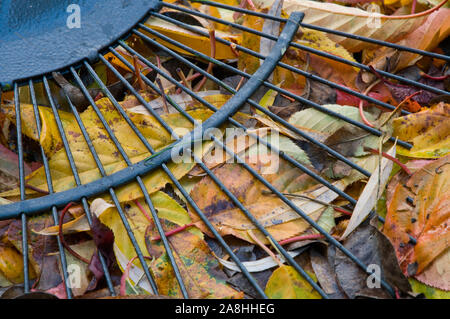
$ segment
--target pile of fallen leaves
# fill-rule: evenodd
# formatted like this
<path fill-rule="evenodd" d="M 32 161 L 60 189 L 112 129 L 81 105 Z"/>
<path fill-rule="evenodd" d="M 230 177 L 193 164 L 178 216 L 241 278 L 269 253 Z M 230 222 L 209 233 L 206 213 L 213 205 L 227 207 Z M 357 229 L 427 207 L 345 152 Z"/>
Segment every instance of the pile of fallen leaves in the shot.
<path fill-rule="evenodd" d="M 378 267 L 381 277 L 395 288 L 396 298 L 450 298 L 450 164 L 450 107 L 448 95 L 442 96 L 366 71 L 291 47 L 286 52 L 282 61 L 295 67 L 397 107 L 394 112 L 277 66 L 270 79 L 274 85 L 319 104 L 325 109 L 381 130 L 382 136 L 374 136 L 342 120 L 298 102 L 269 88 L 261 87 L 251 98 L 262 106 L 371 173 L 368 178 L 260 111 L 245 107 L 233 117 L 248 130 L 237 135 L 224 135 L 224 143 L 309 216 L 367 265 Z M 74 296 L 80 298 L 107 297 L 108 291 L 98 252 L 103 254 L 117 294 L 137 297 L 154 294 L 111 196 L 106 194 L 88 201 L 94 225 L 90 226 L 82 203 L 71 203 L 59 213 L 62 224 L 56 227 L 51 212 L 28 218 L 29 268 L 32 290 L 67 298 L 58 251 L 57 237 L 64 243 L 68 266 Z M 368 284 L 367 274 L 337 249 L 241 165 L 230 160 L 229 156 L 207 140 L 195 152 L 228 189 L 326 292 L 333 298 L 392 298 L 385 289 Z M 301 0 L 223 0 L 219 2 L 285 17 L 295 11 L 305 12 L 306 23 L 449 55 L 450 9 L 436 0 L 385 0 L 376 22 L 371 14 L 374 3 L 366 1 L 340 1 L 336 3 Z M 141 177 L 172 248 L 173 256 L 191 298 L 256 298 L 260 296 L 199 216 L 161 169 Z M 199 165 L 192 162 L 168 163 L 170 170 L 270 298 L 320 298 L 319 294 L 286 262 L 273 245 Z M 72 189 L 76 184 L 57 125 L 42 84 L 35 85 L 42 128 L 39 136 L 28 87 L 19 89 L 25 158 L 26 199 L 44 196 L 49 192 L 39 144 L 48 158 L 54 193 Z M 444 90 L 450 91 L 450 68 L 439 60 L 300 27 L 294 39 L 296 43 L 352 61 L 356 61 Z M 102 178 L 75 116 L 68 106 L 63 93 L 69 95 L 77 109 L 107 174 L 118 172 L 127 166 L 93 108 L 76 87 L 73 78 L 56 73 L 50 83 L 81 182 L 85 184 Z M 262 64 L 259 59 L 213 39 L 219 37 L 267 55 L 274 42 L 227 26 L 165 8 L 164 14 L 209 33 L 210 37 L 203 37 L 153 16 L 146 23 L 150 28 L 250 74 Z M 204 121 L 213 113 L 121 47 L 116 51 L 133 66 L 134 71 L 111 53 L 104 56 L 139 92 L 164 121 L 181 136 L 194 129 L 192 123 L 165 101 L 170 97 L 195 120 Z M 181 290 L 139 185 L 132 182 L 116 189 L 116 193 L 161 296 L 182 298 Z M 13 94 L 2 94 L 0 113 L 0 206 L 20 200 L 18 161 L 15 129 L 16 119 Z M 165 72 L 191 89 L 217 108 L 225 104 L 230 95 L 213 82 L 137 37 L 131 37 L 126 43 Z M 159 151 L 173 142 L 173 138 L 163 127 L 101 62 L 93 66 L 132 121 L 155 150 Z M 21 294 L 23 284 L 22 227 L 20 219 L 0 221 L 0 289 L 4 299 Z M 146 159 L 150 153 L 121 115 L 82 67 L 78 73 L 88 86 L 90 94 L 132 163 Z M 277 36 L 284 25 L 257 17 L 192 3 L 192 9 Z M 254 133 L 358 201 L 354 207 L 346 200 L 259 143 L 250 135 Z M 236 89 L 245 84 L 244 80 L 148 33 L 152 38 L 181 54 Z M 139 72 L 165 92 L 166 97 L 160 97 L 142 79 Z M 410 151 L 393 143 L 391 137 L 412 143 Z M 219 130 L 224 133 L 231 125 L 225 124 Z M 377 215 L 385 218 L 385 224 L 379 222 Z M 400 115 L 402 108 L 412 114 Z"/>

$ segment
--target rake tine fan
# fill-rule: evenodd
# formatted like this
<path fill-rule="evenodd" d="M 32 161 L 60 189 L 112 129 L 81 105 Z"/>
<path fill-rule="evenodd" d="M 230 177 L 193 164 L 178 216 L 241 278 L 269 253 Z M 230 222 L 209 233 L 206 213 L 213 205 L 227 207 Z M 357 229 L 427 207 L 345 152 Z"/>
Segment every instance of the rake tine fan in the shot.
<path fill-rule="evenodd" d="M 155 201 L 150 195 L 148 180 L 157 171 L 172 184 L 186 205 L 201 220 L 261 298 L 267 298 L 266 292 L 211 221 L 209 215 L 182 184 L 173 162 L 173 154 L 182 154 L 190 158 L 220 189 L 270 243 L 283 259 L 299 273 L 323 298 L 329 298 L 326 292 L 294 259 L 293 255 L 282 246 L 266 228 L 225 184 L 217 172 L 204 162 L 203 155 L 196 152 L 196 144 L 207 136 L 213 144 L 223 151 L 287 206 L 365 272 L 373 276 L 364 263 L 294 202 L 289 195 L 280 191 L 232 148 L 209 132 L 226 124 L 237 128 L 282 159 L 347 202 L 350 209 L 356 205 L 356 199 L 309 167 L 241 123 L 235 116 L 247 106 L 273 123 L 368 178 L 372 175 L 368 170 L 326 144 L 310 132 L 300 129 L 255 100 L 256 92 L 263 87 L 291 100 L 329 115 L 377 137 L 385 136 L 381 130 L 325 107 L 304 96 L 282 88 L 271 80 L 271 74 L 278 68 L 340 91 L 386 110 L 397 110 L 395 106 L 282 61 L 288 48 L 293 48 L 368 72 L 374 72 L 382 77 L 438 95 L 450 95 L 447 91 L 382 70 L 376 70 L 366 65 L 295 42 L 294 38 L 300 28 L 314 30 L 449 62 L 450 57 L 308 24 L 302 22 L 304 14 L 296 11 L 286 18 L 209 1 L 192 1 L 181 4 L 147 0 L 124 1 L 116 0 L 80 1 L 74 10 L 82 13 L 81 27 L 67 26 L 68 7 L 73 1 L 40 1 L 4 0 L 0 9 L 0 26 L 2 30 L 0 79 L 1 93 L 4 99 L 13 91 L 19 176 L 17 201 L 0 206 L 0 220 L 21 219 L 24 293 L 31 293 L 29 217 L 52 213 L 54 225 L 59 227 L 65 217 L 58 210 L 67 211 L 72 203 L 81 203 L 91 230 L 95 230 L 99 221 L 92 208 L 92 201 L 97 197 L 110 196 L 142 269 L 141 278 L 132 278 L 148 292 L 159 294 L 160 287 L 146 261 L 147 257 L 134 232 L 127 205 L 122 202 L 123 188 L 135 182 L 147 207 L 138 206 L 154 224 L 183 297 L 192 297 L 186 282 L 186 273 L 167 237 Z M 261 61 L 259 68 L 252 74 L 205 51 L 201 52 L 183 42 L 173 33 L 166 33 L 145 23 L 150 18 L 155 18 L 209 43 L 212 39 L 240 54 L 246 54 Z M 41 158 L 45 190 L 27 183 L 25 166 L 24 135 L 31 135 L 24 127 L 24 104 L 31 105 L 33 124 L 39 145 L 37 157 Z M 186 82 L 182 71 L 178 79 L 161 64 L 159 55 L 156 60 L 149 57 L 148 48 L 162 56 L 176 60 L 180 70 L 192 70 L 200 81 L 209 80 L 231 96 L 220 108 Z M 212 35 L 179 15 L 194 17 L 263 39 L 271 40 L 274 45 L 267 56 L 221 36 L 219 32 Z M 281 23 L 282 29 L 278 37 L 203 13 L 189 5 L 194 3 Z M 174 140 L 162 147 L 154 147 L 145 134 L 146 127 L 137 123 L 120 101 L 119 87 L 128 92 L 156 122 L 155 127 Z M 53 117 L 59 145 L 69 163 L 67 185 L 56 185 L 57 175 L 52 172 L 51 153 L 42 136 L 49 133 L 43 118 L 49 114 Z M 63 106 L 74 117 L 79 133 L 76 139 L 87 145 L 98 178 L 87 178 L 75 144 L 65 128 Z M 118 112 L 127 129 L 146 151 L 146 156 L 135 160 L 106 112 Z M 161 99 L 165 108 L 178 114 L 194 129 L 183 135 L 174 129 L 174 124 L 160 114 L 149 100 L 142 87 Z M 212 114 L 202 122 L 185 109 L 180 101 L 166 94 L 162 81 Z M 75 297 L 68 270 L 67 246 L 61 236 L 56 236 L 65 293 L 69 299 Z M 100 154 L 97 141 L 100 137 L 90 135 L 90 126 L 94 123 L 106 131 L 111 147 L 110 154 Z M 199 64 L 199 60 L 243 79 L 236 88 Z M 99 250 L 98 257 L 109 293 L 113 296 L 117 295 L 106 256 Z M 378 278 L 388 294 L 395 297 L 395 287 L 383 278 Z M 87 120 L 78 100 L 90 106 L 94 120 Z M 99 93 L 110 101 L 111 108 L 103 112 L 98 97 Z M 112 169 L 107 159 L 113 156 L 125 165 Z M 119 82 L 109 86 L 104 79 L 104 73 L 113 75 Z M 407 142 L 391 137 L 390 141 L 407 149 L 413 146 Z M 142 89 L 137 89 L 131 78 L 136 78 Z M 55 95 L 55 82 L 63 88 Z M 133 77 L 124 73 L 125 69 L 131 71 Z M 40 105 L 47 105 L 45 113 Z M 401 114 L 410 114 L 402 109 Z"/>

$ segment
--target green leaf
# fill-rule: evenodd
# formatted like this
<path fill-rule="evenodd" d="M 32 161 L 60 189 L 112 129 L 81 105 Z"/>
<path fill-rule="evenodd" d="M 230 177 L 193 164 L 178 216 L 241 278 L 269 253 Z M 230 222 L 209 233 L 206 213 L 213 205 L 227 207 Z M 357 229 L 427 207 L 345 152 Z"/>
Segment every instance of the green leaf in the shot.
<path fill-rule="evenodd" d="M 305 151 L 298 146 L 289 138 L 283 135 L 271 133 L 267 136 L 261 137 L 261 139 L 265 140 L 280 151 L 282 152 L 305 165 L 313 166 L 309 159 Z M 246 153 L 246 156 L 260 155 L 266 154 L 270 154 L 272 151 L 268 149 L 265 145 L 261 143 L 256 144 L 251 146 Z"/>
<path fill-rule="evenodd" d="M 427 299 L 450 299 L 450 292 L 444 291 L 437 288 L 434 288 L 426 285 L 413 278 L 409 278 L 409 281 L 411 285 L 413 293 L 423 293 Z"/>
<path fill-rule="evenodd" d="M 329 207 L 325 209 L 318 221 L 318 225 L 322 227 L 324 229 L 329 233 L 333 227 L 337 226 L 336 225 L 334 217 L 334 211 L 333 207 L 329 206 Z M 318 233 L 318 232 L 319 231 L 315 230 L 314 231 Z"/>

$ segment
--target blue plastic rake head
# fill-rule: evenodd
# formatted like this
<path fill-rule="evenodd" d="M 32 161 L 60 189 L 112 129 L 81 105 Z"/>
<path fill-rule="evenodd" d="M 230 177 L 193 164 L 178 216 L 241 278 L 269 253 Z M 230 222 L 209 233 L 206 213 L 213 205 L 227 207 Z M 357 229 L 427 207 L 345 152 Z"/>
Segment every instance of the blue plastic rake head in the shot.
<path fill-rule="evenodd" d="M 147 266 L 122 206 L 115 193 L 115 187 L 136 181 L 141 189 L 165 248 L 183 296 L 188 299 L 189 295 L 156 211 L 141 178 L 156 169 L 162 169 L 238 266 L 260 297 L 266 297 L 263 289 L 214 227 L 189 194 L 177 180 L 166 164 L 170 161 L 172 152 L 190 152 L 190 145 L 208 129 L 218 127 L 226 122 L 237 127 L 246 128 L 231 117 L 247 103 L 288 129 L 324 150 L 330 155 L 368 176 L 368 172 L 331 148 L 323 144 L 251 99 L 254 92 L 263 85 L 292 99 L 341 119 L 379 137 L 381 131 L 331 111 L 301 96 L 296 95 L 267 81 L 274 68 L 278 66 L 389 109 L 395 107 L 282 62 L 281 58 L 286 50 L 290 46 L 366 70 L 371 70 L 365 65 L 291 42 L 299 27 L 314 29 L 443 59 L 449 61 L 448 57 L 396 45 L 301 23 L 303 13 L 294 13 L 287 19 L 207 1 L 201 1 L 207 5 L 282 22 L 282 29 L 278 37 L 207 15 L 189 7 L 147 0 L 55 1 L 10 1 L 1 1 L 0 16 L 0 28 L 5 31 L 0 41 L 0 52 L 4 52 L 0 70 L 0 82 L 3 91 L 14 89 L 20 178 L 20 201 L 0 207 L 0 219 L 21 218 L 24 262 L 25 292 L 29 292 L 27 216 L 51 211 L 56 225 L 59 220 L 58 209 L 70 202 L 81 202 L 91 225 L 92 221 L 88 200 L 102 193 L 110 194 L 140 261 L 150 288 L 157 294 L 158 287 Z M 112 53 L 133 72 L 135 68 L 115 50 L 117 45 L 196 100 L 215 113 L 202 125 L 157 154 L 91 66 L 95 60 L 103 63 L 172 136 L 177 136 L 171 128 L 108 60 L 104 58 L 103 53 Z M 43 83 L 77 187 L 63 192 L 54 192 L 49 163 L 42 146 L 41 150 L 49 194 L 38 198 L 26 199 L 19 91 L 20 85 L 28 88 L 33 106 L 38 134 L 42 131 L 34 87 L 34 82 Z M 67 101 L 102 176 L 99 180 L 83 185 L 48 82 L 49 73 L 59 71 L 71 76 L 94 110 L 128 167 L 111 175 L 107 175 L 77 109 L 67 96 Z M 161 7 L 226 25 L 243 32 L 249 32 L 276 42 L 270 54 L 266 56 L 237 44 L 236 49 L 263 60 L 261 67 L 252 75 L 197 51 L 140 23 L 146 16 L 153 16 L 207 38 L 208 33 L 160 12 Z M 206 77 L 234 95 L 219 110 L 184 84 L 152 63 L 141 53 L 132 48 L 124 41 L 130 35 L 136 36 L 153 47 Z M 133 164 L 75 69 L 80 66 L 84 67 L 114 106 L 152 155 L 150 159 Z M 264 235 L 270 238 L 280 253 L 324 298 L 328 297 L 322 287 L 316 283 L 234 195 L 225 187 L 220 179 L 198 157 L 192 157 L 232 201 Z M 239 163 L 302 218 L 366 272 L 367 266 L 273 186 L 232 151 L 213 138 L 214 142 L 223 148 Z M 249 80 L 237 91 L 172 49 L 165 47 L 159 39 Z M 262 143 L 302 172 L 306 173 L 354 205 L 357 201 L 311 170 L 256 135 L 252 135 L 258 142 Z M 381 75 L 424 89 L 443 94 L 435 88 L 379 70 Z M 99 253 L 110 294 L 116 294 L 103 256 Z M 64 251 L 58 238 L 64 281 L 68 281 L 67 266 Z M 168 100 L 170 104 L 196 126 L 196 121 L 175 102 Z M 165 99 L 165 93 L 142 74 L 144 82 Z M 382 278 L 381 285 L 393 296 L 394 288 Z M 216 36 L 216 41 L 228 45 L 233 45 L 227 40 Z M 67 297 L 72 297 L 71 288 L 66 284 Z M 407 142 L 399 141 L 403 147 L 412 147 Z"/>
<path fill-rule="evenodd" d="M 140 21 L 148 14 L 149 10 L 157 10 L 160 4 L 158 0 L 85 0 L 81 1 L 65 0 L 2 0 L 0 4 L 0 28 L 1 32 L 0 49 L 2 56 L 0 71 L 0 85 L 7 88 L 14 82 L 49 73 L 86 60 L 95 61 L 100 50 L 122 38 Z"/>

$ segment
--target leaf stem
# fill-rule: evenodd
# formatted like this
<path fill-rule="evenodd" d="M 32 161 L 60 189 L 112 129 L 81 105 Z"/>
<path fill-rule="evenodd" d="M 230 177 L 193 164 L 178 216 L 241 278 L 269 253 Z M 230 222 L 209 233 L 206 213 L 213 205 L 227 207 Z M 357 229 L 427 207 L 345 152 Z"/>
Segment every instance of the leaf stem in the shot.
<path fill-rule="evenodd" d="M 125 296 L 126 294 L 126 279 L 128 278 L 132 263 L 139 257 L 137 256 L 135 256 L 128 262 L 120 281 L 120 289 L 119 293 L 121 296 Z M 143 256 L 143 258 L 151 261 L 153 260 L 151 257 L 147 256 Z"/>
<path fill-rule="evenodd" d="M 139 202 L 136 198 L 134 201 L 133 201 L 138 208 L 146 218 L 149 222 L 152 222 L 152 218 L 149 216 L 147 212 Z"/>
<path fill-rule="evenodd" d="M 182 70 L 180 69 L 182 68 L 177 68 L 176 71 L 180 78 L 184 86 L 191 90 L 191 86 L 187 80 Z"/>
<path fill-rule="evenodd" d="M 239 57 L 239 50 L 238 52 L 237 47 L 235 43 L 230 43 L 230 48 L 233 53 L 236 57 Z"/>
<path fill-rule="evenodd" d="M 45 190 L 43 190 L 34 186 L 29 184 L 25 184 L 25 188 L 27 188 L 37 192 L 40 193 L 47 195 L 49 194 L 49 192 Z"/>
<path fill-rule="evenodd" d="M 384 152 L 381 152 L 381 155 L 386 158 L 394 162 L 402 168 L 408 175 L 412 175 L 412 172 L 408 169 L 406 165 L 402 163 L 396 158 Z M 364 150 L 370 152 L 374 154 L 380 154 L 378 150 L 372 148 L 366 147 L 364 147 Z"/>
<path fill-rule="evenodd" d="M 75 204 L 74 202 L 69 202 L 64 208 L 61 213 L 59 220 L 58 231 L 58 235 L 61 243 L 66 250 L 75 257 L 80 260 L 89 265 L 90 261 L 80 255 L 71 248 L 66 242 L 63 235 L 62 228 L 64 216 L 71 206 Z"/>
<path fill-rule="evenodd" d="M 368 121 L 364 114 L 363 106 L 364 104 L 364 100 L 360 99 L 359 106 L 359 110 L 360 116 L 363 122 L 370 127 L 375 127 L 373 124 Z M 374 81 L 363 93 L 364 95 L 368 95 L 372 88 L 380 82 L 380 80 L 376 80 L 378 81 Z"/>
<path fill-rule="evenodd" d="M 321 234 L 311 234 L 307 235 L 303 235 L 290 238 L 277 242 L 281 245 L 284 245 L 295 242 L 300 241 L 310 240 L 317 239 L 322 239 L 325 237 Z"/>
<path fill-rule="evenodd" d="M 420 76 L 422 76 L 422 77 L 436 81 L 441 81 L 445 80 L 450 77 L 450 74 L 445 75 L 441 76 L 435 76 L 437 77 L 429 75 L 428 74 L 424 72 L 420 72 Z"/>
<path fill-rule="evenodd" d="M 166 232 L 165 231 L 165 236 L 168 237 L 169 237 L 180 232 L 181 232 L 190 227 L 195 226 L 195 223 L 190 223 L 182 226 L 180 226 L 170 231 Z M 152 240 L 160 240 L 162 236 L 158 235 L 154 237 L 153 236 Z"/>

